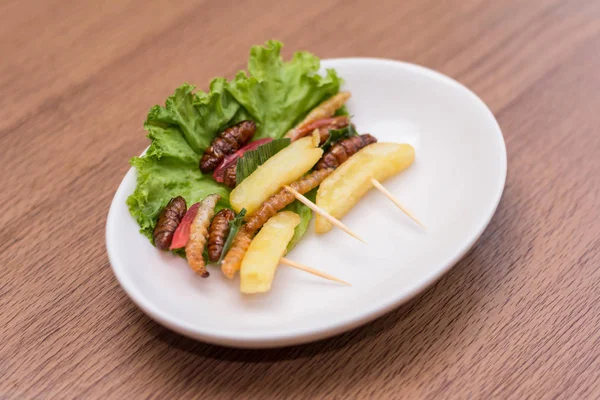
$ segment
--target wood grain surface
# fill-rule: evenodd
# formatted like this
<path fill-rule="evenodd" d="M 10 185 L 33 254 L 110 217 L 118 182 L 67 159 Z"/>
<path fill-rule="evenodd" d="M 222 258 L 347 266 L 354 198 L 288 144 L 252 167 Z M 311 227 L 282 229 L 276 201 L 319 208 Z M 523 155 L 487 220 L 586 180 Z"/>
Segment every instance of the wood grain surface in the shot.
<path fill-rule="evenodd" d="M 516 0 L 380 1 L 326 0 L 284 1 L 182 0 L 171 6 L 161 0 L 60 1 L 3 0 L 0 4 L 0 199 L 4 209 L 0 214 L 0 399 L 259 398 L 402 398 L 411 399 L 600 398 L 600 3 L 596 0 Z M 184 338 L 151 321 L 127 298 L 111 271 L 105 250 L 104 231 L 110 200 L 129 166 L 127 160 L 148 145 L 141 126 L 149 107 L 164 100 L 184 80 L 204 87 L 213 75 L 231 76 L 245 65 L 249 46 L 273 38 L 284 41 L 286 57 L 295 49 L 308 49 L 321 57 L 370 56 L 406 60 L 438 70 L 471 87 L 493 109 L 506 138 L 509 170 L 506 189 L 495 217 L 473 250 L 433 287 L 408 304 L 362 328 L 314 344 L 264 351 L 236 350 L 207 345 Z"/>

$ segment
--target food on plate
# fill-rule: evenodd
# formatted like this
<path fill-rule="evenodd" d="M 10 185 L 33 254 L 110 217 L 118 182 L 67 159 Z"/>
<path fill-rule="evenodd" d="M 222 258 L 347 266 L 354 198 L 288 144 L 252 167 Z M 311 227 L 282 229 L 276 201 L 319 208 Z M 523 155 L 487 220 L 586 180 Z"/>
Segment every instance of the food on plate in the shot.
<path fill-rule="evenodd" d="M 315 169 L 336 168 L 350 157 L 363 148 L 378 141 L 378 140 L 369 134 L 361 134 L 363 135 L 354 136 L 340 141 L 332 145 L 330 149 L 325 153 L 319 162 L 315 165 Z"/>
<path fill-rule="evenodd" d="M 346 115 L 335 117 L 325 118 L 308 123 L 297 130 L 293 138 L 289 138 L 293 141 L 306 136 L 311 133 L 316 129 L 318 130 L 320 137 L 320 143 L 322 144 L 326 142 L 329 136 L 329 131 L 347 127 L 350 123 L 350 118 Z"/>
<path fill-rule="evenodd" d="M 201 203 L 190 227 L 190 232 L 189 239 L 185 247 L 185 251 L 188 263 L 192 269 L 199 275 L 203 277 L 208 277 L 209 273 L 206 269 L 206 264 L 203 253 L 208 236 L 208 228 L 214 213 L 215 208 L 220 198 L 218 194 L 211 194 L 204 199 Z"/>
<path fill-rule="evenodd" d="M 240 268 L 244 257 L 256 232 L 251 232 L 244 224 L 234 238 L 230 248 L 222 262 L 221 267 L 222 272 L 227 278 L 232 279 Z"/>
<path fill-rule="evenodd" d="M 315 107 L 339 92 L 342 81 L 334 69 L 327 69 L 320 74 L 320 60 L 309 52 L 296 52 L 288 62 L 281 58 L 282 43 L 268 40 L 264 45 L 251 47 L 246 71 L 239 72 L 233 79 L 215 78 L 206 91 L 196 89 L 193 85 L 183 84 L 161 105 L 154 106 L 148 114 L 144 127 L 151 142 L 144 155 L 130 159 L 137 173 L 136 190 L 126 199 L 130 212 L 139 225 L 141 233 L 153 241 L 153 231 L 159 213 L 172 197 L 182 196 L 189 205 L 198 202 L 211 193 L 219 194 L 222 198 L 218 205 L 219 209 L 230 206 L 228 199 L 231 189 L 215 180 L 210 174 L 204 173 L 198 168 L 201 157 L 216 135 L 228 128 L 244 120 L 252 120 L 257 125 L 253 140 L 268 138 L 279 139 L 298 121 L 303 119 Z"/>
<path fill-rule="evenodd" d="M 246 226 L 250 231 L 254 232 L 261 228 L 266 221 L 283 208 L 292 203 L 295 199 L 294 195 L 284 188 L 271 196 L 264 202 L 260 206 L 254 214 L 247 218 Z M 323 180 L 334 170 L 331 169 L 316 170 L 290 184 L 291 187 L 301 194 L 304 194 L 320 185 Z"/>
<path fill-rule="evenodd" d="M 244 207 L 247 211 L 248 215 L 252 215 L 265 200 L 284 186 L 296 180 L 310 170 L 321 157 L 323 150 L 319 148 L 319 136 L 317 132 L 314 135 L 297 140 L 270 158 L 237 186 L 230 194 L 230 202 L 234 210 L 238 212 Z"/>
<path fill-rule="evenodd" d="M 236 166 L 236 172 L 235 177 L 236 181 L 236 185 L 240 183 L 258 169 L 258 167 L 262 165 L 277 153 L 285 148 L 290 144 L 290 140 L 286 138 L 272 140 L 270 139 L 254 149 L 250 149 L 242 154 L 237 161 Z"/>
<path fill-rule="evenodd" d="M 203 173 L 213 172 L 219 164 L 226 156 L 234 153 L 239 149 L 246 145 L 254 135 L 256 128 L 255 121 L 245 120 L 225 130 L 219 134 L 212 140 L 211 144 L 205 151 L 200 161 L 200 168 Z"/>
<path fill-rule="evenodd" d="M 231 80 L 217 78 L 212 81 L 208 92 L 196 91 L 194 86 L 184 84 L 162 105 L 151 108 L 144 125 L 152 142 L 145 154 L 130 161 L 137 171 L 137 186 L 126 202 L 141 231 L 160 250 L 170 250 L 185 258 L 193 271 L 203 277 L 208 277 L 207 262 L 218 264 L 226 277 L 231 278 L 241 269 L 241 290 L 245 293 L 258 293 L 270 290 L 276 268 L 283 254 L 293 248 L 306 232 L 314 210 L 317 214 L 316 232 L 331 230 L 331 224 L 320 216 L 325 211 L 340 219 L 373 185 L 371 179 L 382 180 L 407 168 L 414 160 L 414 150 L 408 145 L 380 143 L 370 134 L 359 134 L 344 106 L 352 94 L 340 90 L 342 80 L 333 69 L 319 74 L 319 59 L 308 53 L 298 51 L 289 63 L 280 59 L 281 42 L 269 41 L 263 46 L 252 46 L 247 72 L 240 72 Z M 315 271 L 309 267 L 303 267 L 305 271 Z"/>
<path fill-rule="evenodd" d="M 249 294 L 266 292 L 270 290 L 274 275 L 281 258 L 286 253 L 286 248 L 294 233 L 294 229 L 300 223 L 300 217 L 295 213 L 288 211 L 283 211 L 276 214 L 268 220 L 250 244 L 242 263 L 240 274 L 240 288 L 241 292 Z"/>
<path fill-rule="evenodd" d="M 224 274 L 231 279 L 240 268 L 244 256 L 252 239 L 257 231 L 265 224 L 265 222 L 279 211 L 294 202 L 295 196 L 286 189 L 282 189 L 261 204 L 257 211 L 248 218 L 246 223 L 235 237 L 231 247 L 224 259 L 221 267 Z M 308 175 L 289 185 L 300 193 L 304 194 L 317 187 L 333 170 L 324 169 L 322 170 L 315 170 Z"/>
<path fill-rule="evenodd" d="M 173 250 L 185 247 L 189 239 L 190 231 L 190 227 L 196 215 L 200 205 L 199 202 L 192 205 L 185 214 L 183 218 L 175 231 L 171 245 L 169 250 Z"/>
<path fill-rule="evenodd" d="M 373 143 L 359 151 L 348 159 L 329 175 L 321 184 L 317 192 L 316 204 L 338 219 L 344 216 L 372 186 L 371 178 L 381 181 L 406 169 L 413 163 L 415 155 L 414 148 L 407 144 L 385 143 Z M 331 223 L 317 214 L 315 222 L 315 232 L 322 233 L 329 231 L 332 227 Z"/>
<path fill-rule="evenodd" d="M 340 92 L 324 101 L 316 107 L 295 127 L 286 133 L 286 137 L 287 137 L 294 141 L 301 137 L 304 128 L 309 124 L 315 121 L 334 116 L 337 110 L 341 108 L 351 96 L 350 92 L 344 91 L 346 92 Z M 306 131 L 304 135 L 309 134 Z"/>
<path fill-rule="evenodd" d="M 248 143 L 234 153 L 229 155 L 224 158 L 214 172 L 213 177 L 217 182 L 224 183 L 231 188 L 236 187 L 236 169 L 239 159 L 242 158 L 245 153 L 256 149 L 264 144 L 271 142 L 273 138 L 264 138 Z"/>
<path fill-rule="evenodd" d="M 175 231 L 180 223 L 186 212 L 187 207 L 185 199 L 180 196 L 171 199 L 165 208 L 161 212 L 159 216 L 153 232 L 153 240 L 156 247 L 161 250 L 168 250 L 173 238 Z"/>
<path fill-rule="evenodd" d="M 225 169 L 223 177 L 223 183 L 229 187 L 233 189 L 236 185 L 236 171 L 237 165 L 235 164 L 231 164 Z"/>
<path fill-rule="evenodd" d="M 235 216 L 235 212 L 229 208 L 224 208 L 217 213 L 210 224 L 208 240 L 207 245 L 209 262 L 217 262 L 220 258 L 230 231 L 230 222 L 234 220 Z"/>

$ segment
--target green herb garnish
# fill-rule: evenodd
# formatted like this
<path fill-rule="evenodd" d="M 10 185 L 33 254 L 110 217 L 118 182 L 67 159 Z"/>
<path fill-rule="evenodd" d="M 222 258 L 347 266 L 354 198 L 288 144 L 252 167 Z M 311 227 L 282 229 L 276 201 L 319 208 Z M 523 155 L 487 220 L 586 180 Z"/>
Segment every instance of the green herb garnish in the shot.
<path fill-rule="evenodd" d="M 329 130 L 329 136 L 325 142 L 320 147 L 325 151 L 334 143 L 340 140 L 348 138 L 353 136 L 357 136 L 358 134 L 354 128 L 353 124 L 349 124 L 348 126 L 340 129 L 335 129 Z"/>
<path fill-rule="evenodd" d="M 233 241 L 239 230 L 241 226 L 244 221 L 244 217 L 246 213 L 246 209 L 244 207 L 236 216 L 233 220 L 228 223 L 230 228 L 228 236 L 223 248 L 221 255 L 217 263 L 220 264 L 222 263 L 223 259 L 231 247 Z"/>

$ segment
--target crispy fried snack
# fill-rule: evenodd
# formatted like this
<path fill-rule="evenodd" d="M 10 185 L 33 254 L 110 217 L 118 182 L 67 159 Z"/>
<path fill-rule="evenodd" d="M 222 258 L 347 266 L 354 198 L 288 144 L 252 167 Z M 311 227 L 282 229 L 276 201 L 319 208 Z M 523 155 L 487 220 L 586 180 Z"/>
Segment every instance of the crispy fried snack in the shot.
<path fill-rule="evenodd" d="M 317 194 L 315 204 L 335 218 L 340 219 L 354 207 L 358 202 L 373 186 L 372 179 L 380 182 L 403 171 L 414 163 L 415 149 L 410 144 L 387 143 L 374 143 L 363 148 L 334 170 L 320 185 Z M 317 215 L 315 221 L 315 233 L 323 233 L 329 231 L 333 226 L 329 221 L 320 215 Z"/>
<path fill-rule="evenodd" d="M 208 277 L 209 275 L 206 269 L 205 261 L 203 255 L 204 248 L 207 240 L 209 224 L 213 216 L 216 205 L 220 198 L 218 194 L 211 194 L 204 199 L 201 203 L 197 213 L 190 227 L 190 236 L 187 244 L 185 248 L 188 263 L 195 272 L 203 277 Z"/>
<path fill-rule="evenodd" d="M 370 144 L 377 142 L 377 139 L 369 134 L 361 134 L 363 135 L 354 136 L 335 143 L 323 156 L 320 161 L 316 164 L 315 169 L 337 168 L 341 164 L 358 151 Z"/>
<path fill-rule="evenodd" d="M 284 189 L 282 189 L 267 199 L 247 220 L 246 226 L 250 231 L 255 232 L 262 227 L 265 222 L 283 208 L 292 203 L 295 199 L 295 195 Z M 334 169 L 323 169 L 316 170 L 296 181 L 289 185 L 298 192 L 304 194 L 317 187 Z"/>
<path fill-rule="evenodd" d="M 256 125 L 253 121 L 247 120 L 241 122 L 234 126 L 229 128 L 222 132 L 214 138 L 211 144 L 206 150 L 200 161 L 200 170 L 204 173 L 213 172 L 225 156 L 232 154 L 250 141 L 254 134 L 256 129 Z"/>
<path fill-rule="evenodd" d="M 350 121 L 349 116 L 339 116 L 337 117 L 325 118 L 308 123 L 299 128 L 297 128 L 292 138 L 289 138 L 293 141 L 306 136 L 313 132 L 316 128 L 319 130 L 320 138 L 320 144 L 324 143 L 328 139 L 330 129 L 340 129 L 345 127 L 349 125 Z"/>
<path fill-rule="evenodd" d="M 236 170 L 237 164 L 235 163 L 226 168 L 223 179 L 223 183 L 229 187 L 234 189 L 237 183 L 236 180 Z"/>
<path fill-rule="evenodd" d="M 265 224 L 267 220 L 273 216 L 279 211 L 294 201 L 294 195 L 285 189 L 282 189 L 271 196 L 249 217 L 236 236 L 229 251 L 225 257 L 222 264 L 222 271 L 230 280 L 240 268 L 244 256 L 256 232 Z M 306 193 L 319 185 L 334 169 L 323 169 L 314 171 L 289 185 L 301 194 Z"/>
<path fill-rule="evenodd" d="M 186 212 L 187 208 L 186 202 L 184 198 L 180 196 L 171 199 L 165 208 L 160 212 L 153 234 L 154 245 L 161 250 L 168 250 L 173 238 L 174 233 Z"/>
<path fill-rule="evenodd" d="M 235 211 L 226 208 L 219 211 L 212 220 L 210 225 L 207 245 L 208 253 L 208 257 L 211 262 L 215 262 L 219 260 L 224 247 L 225 243 L 230 231 L 230 227 L 229 222 L 235 218 Z"/>
<path fill-rule="evenodd" d="M 239 270 L 245 254 L 256 232 L 250 232 L 244 225 L 240 229 L 235 237 L 231 246 L 221 266 L 222 271 L 227 278 L 232 279 L 237 271 Z"/>
<path fill-rule="evenodd" d="M 294 141 L 303 136 L 298 136 L 298 132 L 302 130 L 304 126 L 312 122 L 326 118 L 332 117 L 335 113 L 335 111 L 344 105 L 345 103 L 351 96 L 351 92 L 340 92 L 321 103 L 308 114 L 303 121 L 289 131 L 287 133 L 285 137 L 289 138 Z"/>

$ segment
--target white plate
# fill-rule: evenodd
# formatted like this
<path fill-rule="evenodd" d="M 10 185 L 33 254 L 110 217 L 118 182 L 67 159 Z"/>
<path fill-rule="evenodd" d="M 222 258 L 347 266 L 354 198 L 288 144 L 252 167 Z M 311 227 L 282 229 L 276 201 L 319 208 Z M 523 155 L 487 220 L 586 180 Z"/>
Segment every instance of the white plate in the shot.
<path fill-rule="evenodd" d="M 345 81 L 344 89 L 353 92 L 348 108 L 359 131 L 372 133 L 381 141 L 408 142 L 416 148 L 416 161 L 410 169 L 385 182 L 385 186 L 428 226 L 428 231 L 423 232 L 382 195 L 373 190 L 343 219 L 345 223 L 368 241 L 366 246 L 336 229 L 318 237 L 311 226 L 303 241 L 286 257 L 328 272 L 352 283 L 352 287 L 344 287 L 284 266 L 278 268 L 272 290 L 264 295 L 247 296 L 239 293 L 239 278 L 229 282 L 214 266 L 209 280 L 195 276 L 183 259 L 157 250 L 138 231 L 138 226 L 129 213 L 125 203 L 127 196 L 134 191 L 136 174 L 133 168 L 128 172 L 116 193 L 107 220 L 107 250 L 115 275 L 126 292 L 141 309 L 158 322 L 184 335 L 207 342 L 234 347 L 259 348 L 299 344 L 331 336 L 361 325 L 391 310 L 426 288 L 458 261 L 476 241 L 489 222 L 500 200 L 506 177 L 506 149 L 500 129 L 492 113 L 476 95 L 454 80 L 422 67 L 390 60 L 351 58 L 322 61 L 323 67 L 335 68 Z"/>

